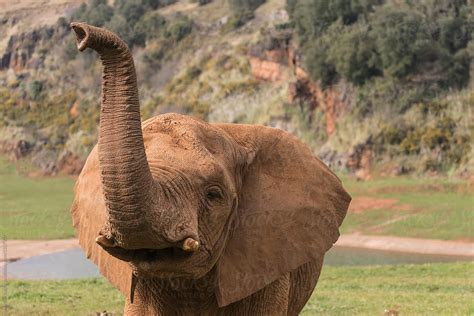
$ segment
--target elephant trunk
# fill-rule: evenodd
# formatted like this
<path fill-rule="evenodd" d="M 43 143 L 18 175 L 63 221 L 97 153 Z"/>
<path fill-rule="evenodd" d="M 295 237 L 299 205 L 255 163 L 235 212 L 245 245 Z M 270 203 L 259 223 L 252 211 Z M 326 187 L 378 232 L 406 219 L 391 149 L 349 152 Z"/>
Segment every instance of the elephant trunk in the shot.
<path fill-rule="evenodd" d="M 102 96 L 98 147 L 101 178 L 108 216 L 108 222 L 101 233 L 115 245 L 129 249 L 145 248 L 157 243 L 152 236 L 156 236 L 147 222 L 146 215 L 155 204 L 153 191 L 155 186 L 147 160 L 142 133 L 136 74 L 132 56 L 127 46 L 118 36 L 106 30 L 81 23 L 70 23 L 76 34 L 78 50 L 82 51 L 89 47 L 99 53 L 103 65 Z"/>

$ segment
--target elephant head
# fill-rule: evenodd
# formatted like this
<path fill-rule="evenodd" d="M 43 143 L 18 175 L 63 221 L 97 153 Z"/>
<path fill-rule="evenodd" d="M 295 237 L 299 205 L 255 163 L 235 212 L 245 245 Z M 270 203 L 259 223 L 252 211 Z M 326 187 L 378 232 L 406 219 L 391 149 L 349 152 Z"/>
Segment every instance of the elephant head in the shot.
<path fill-rule="evenodd" d="M 127 296 L 135 280 L 153 278 L 180 278 L 199 279 L 212 272 L 216 274 L 215 294 L 219 305 L 223 306 L 241 299 L 264 287 L 282 275 L 312 260 L 321 259 L 339 236 L 338 229 L 344 218 L 350 199 L 339 179 L 298 140 L 284 131 L 262 126 L 229 124 L 210 124 L 191 117 L 177 114 L 160 115 L 141 124 L 136 77 L 132 56 L 124 42 L 116 35 L 106 30 L 81 23 L 72 23 L 79 50 L 91 48 L 99 53 L 103 66 L 102 97 L 98 146 L 91 153 L 75 186 L 75 197 L 72 208 L 73 220 L 80 242 L 88 257 L 96 263 L 103 274 Z"/>

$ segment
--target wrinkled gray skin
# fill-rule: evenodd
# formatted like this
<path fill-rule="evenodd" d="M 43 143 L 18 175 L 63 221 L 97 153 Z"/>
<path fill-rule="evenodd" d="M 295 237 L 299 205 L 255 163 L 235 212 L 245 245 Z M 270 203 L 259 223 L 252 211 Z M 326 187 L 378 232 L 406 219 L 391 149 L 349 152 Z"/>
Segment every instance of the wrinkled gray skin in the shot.
<path fill-rule="evenodd" d="M 338 228 L 344 218 L 350 199 L 338 179 L 295 138 L 282 131 L 261 126 L 224 124 L 212 125 L 187 116 L 172 114 L 160 115 L 141 124 L 135 69 L 132 57 L 125 43 L 111 32 L 81 23 L 72 23 L 80 51 L 90 47 L 99 53 L 104 67 L 102 99 L 98 145 L 90 155 L 76 185 L 72 212 L 76 231 L 88 257 L 98 265 L 100 270 L 126 297 L 125 315 L 297 315 L 312 293 L 320 273 L 324 254 L 338 238 Z"/>

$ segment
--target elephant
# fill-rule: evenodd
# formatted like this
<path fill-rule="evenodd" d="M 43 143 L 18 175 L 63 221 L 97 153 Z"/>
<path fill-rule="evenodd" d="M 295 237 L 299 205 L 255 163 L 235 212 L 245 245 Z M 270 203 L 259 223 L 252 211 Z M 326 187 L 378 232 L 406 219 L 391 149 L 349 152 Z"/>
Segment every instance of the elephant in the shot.
<path fill-rule="evenodd" d="M 90 48 L 99 54 L 103 66 L 102 89 L 98 143 L 88 157 L 75 185 L 71 211 L 75 230 L 86 256 L 97 265 L 99 270 L 125 297 L 124 315 L 297 315 L 309 299 L 319 278 L 324 256 L 339 237 L 339 228 L 346 214 L 351 198 L 336 175 L 303 144 L 294 136 L 282 130 L 261 125 L 220 123 L 209 123 L 191 116 L 173 113 L 162 114 L 141 122 L 136 73 L 133 58 L 127 45 L 112 31 L 74 21 L 71 26 L 75 34 L 77 47 L 81 51 Z"/>

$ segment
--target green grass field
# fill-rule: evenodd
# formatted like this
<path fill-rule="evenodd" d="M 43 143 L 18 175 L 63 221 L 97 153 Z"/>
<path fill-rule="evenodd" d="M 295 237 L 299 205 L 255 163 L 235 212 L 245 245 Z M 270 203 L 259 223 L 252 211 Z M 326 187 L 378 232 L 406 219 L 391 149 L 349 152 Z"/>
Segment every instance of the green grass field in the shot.
<path fill-rule="evenodd" d="M 469 186 L 466 180 L 439 178 L 420 178 L 398 177 L 396 178 L 381 178 L 363 182 L 358 182 L 347 178 L 343 178 L 344 185 L 355 200 L 361 198 L 379 200 L 388 199 L 396 201 L 393 206 L 370 209 L 359 213 L 349 212 L 342 226 L 342 233 L 358 232 L 366 234 L 387 235 L 410 237 L 455 240 L 474 241 L 474 188 Z"/>
<path fill-rule="evenodd" d="M 402 315 L 472 315 L 474 311 L 474 290 L 473 279 L 474 265 L 467 263 L 457 263 L 453 264 L 439 264 L 357 267 L 324 267 L 316 290 L 301 315 L 384 315 L 384 310 L 396 310 Z M 121 313 L 123 306 L 123 300 L 120 294 L 103 279 L 88 279 L 84 280 L 52 281 L 8 281 L 8 306 L 11 315 L 90 315 L 103 310 L 115 313 Z"/>
<path fill-rule="evenodd" d="M 467 181 L 439 178 L 434 179 L 401 177 L 393 178 L 378 178 L 364 182 L 359 182 L 347 177 L 342 177 L 344 184 L 355 200 L 361 198 L 376 200 L 390 199 L 396 202 L 389 207 L 372 208 L 359 213 L 349 212 L 342 226 L 342 233 L 360 232 L 366 234 L 387 235 L 454 240 L 460 239 L 474 241 L 474 231 L 471 226 L 474 221 L 474 188 L 468 186 Z M 72 199 L 74 179 L 67 177 L 39 178 L 29 178 L 17 172 L 18 166 L 12 164 L 0 155 L 0 232 L 6 235 L 7 239 L 44 239 L 65 238 L 74 236 L 69 210 Z"/>
<path fill-rule="evenodd" d="M 73 237 L 73 233 L 72 222 L 69 210 L 72 200 L 72 191 L 74 180 L 67 177 L 39 178 L 29 178 L 17 172 L 18 166 L 12 164 L 7 162 L 6 158 L 0 156 L 0 233 L 8 239 L 55 239 Z"/>

